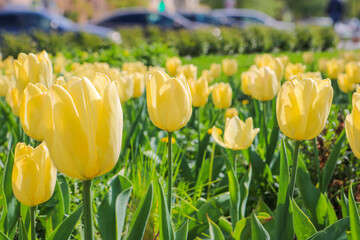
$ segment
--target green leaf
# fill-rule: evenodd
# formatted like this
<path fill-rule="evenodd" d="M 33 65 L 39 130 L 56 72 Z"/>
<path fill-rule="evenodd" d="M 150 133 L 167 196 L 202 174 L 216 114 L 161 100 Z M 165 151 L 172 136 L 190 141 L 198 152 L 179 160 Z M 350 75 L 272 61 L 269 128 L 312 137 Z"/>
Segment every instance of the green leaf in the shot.
<path fill-rule="evenodd" d="M 255 214 L 255 212 L 253 212 L 251 216 L 251 240 L 270 240 L 270 237 L 268 233 L 262 225 L 258 219 Z"/>
<path fill-rule="evenodd" d="M 280 130 L 278 124 L 276 120 L 276 116 L 275 115 L 274 121 L 274 125 L 271 132 L 270 140 L 268 148 L 266 152 L 266 161 L 268 165 L 271 165 L 275 151 L 276 148 L 277 150 L 279 137 Z"/>
<path fill-rule="evenodd" d="M 10 240 L 10 238 L 8 238 L 1 230 L 0 232 L 0 240 Z"/>
<path fill-rule="evenodd" d="M 280 240 L 284 240 L 293 239 L 294 237 L 293 212 L 292 204 L 290 199 L 289 186 L 290 181 L 289 172 L 287 152 L 286 151 L 284 142 L 283 140 L 281 144 L 280 159 L 280 166 L 279 187 L 277 205 L 275 215 L 275 239 Z"/>
<path fill-rule="evenodd" d="M 175 236 L 175 240 L 187 240 L 188 232 L 188 222 L 185 222 L 176 232 Z"/>
<path fill-rule="evenodd" d="M 145 231 L 147 222 L 150 214 L 153 197 L 153 184 L 151 183 L 148 189 L 146 194 L 143 198 L 138 207 L 135 213 L 132 218 L 132 222 L 129 235 L 128 234 L 127 240 L 142 239 Z"/>
<path fill-rule="evenodd" d="M 338 220 L 337 217 L 336 213 L 328 197 L 326 196 L 325 196 L 327 203 L 328 207 L 327 208 L 328 211 L 327 216 L 327 225 L 330 225 L 334 223 Z"/>
<path fill-rule="evenodd" d="M 223 216 L 221 216 L 218 220 L 218 225 L 222 231 L 231 235 L 232 233 L 232 229 L 233 231 L 232 227 L 231 222 L 227 220 L 228 219 Z"/>
<path fill-rule="evenodd" d="M 212 240 L 225 240 L 223 233 L 222 233 L 220 228 L 208 217 L 209 226 L 210 238 Z"/>
<path fill-rule="evenodd" d="M 160 240 L 174 240 L 175 238 L 174 231 L 172 226 L 171 219 L 169 215 L 168 208 L 166 201 L 165 195 L 162 187 L 160 181 L 158 181 L 158 186 L 159 192 L 158 190 L 159 207 L 159 220 L 160 224 L 159 228 L 160 234 Z"/>
<path fill-rule="evenodd" d="M 246 175 L 244 175 L 241 179 L 239 184 L 240 192 L 240 206 L 239 204 L 240 210 L 240 218 L 244 218 L 245 217 L 245 213 L 247 201 L 249 193 L 249 188 L 252 176 L 252 169 L 251 164 Z"/>
<path fill-rule="evenodd" d="M 71 234 L 77 223 L 79 219 L 82 214 L 83 210 L 83 206 L 81 204 L 79 207 L 60 224 L 56 227 L 56 228 L 50 235 L 47 239 L 48 240 L 60 240 L 69 239 Z"/>
<path fill-rule="evenodd" d="M 116 209 L 116 201 L 119 194 L 132 186 L 130 181 L 126 178 L 122 176 L 117 175 L 109 181 L 110 188 L 106 194 L 98 209 L 97 218 L 99 230 L 101 235 L 104 240 L 114 239 L 115 236 L 117 236 Z M 121 234 L 122 230 L 117 233 Z"/>
<path fill-rule="evenodd" d="M 343 187 L 341 190 L 341 199 L 340 203 L 343 217 L 345 217 L 349 216 L 349 204 L 348 199 L 345 194 L 343 190 Z"/>
<path fill-rule="evenodd" d="M 235 240 L 246 240 L 250 239 L 251 235 L 251 218 L 249 217 L 245 218 L 244 218 L 237 222 L 234 232 L 234 234 Z"/>
<path fill-rule="evenodd" d="M 63 174 L 59 174 L 57 177 L 61 190 L 63 196 L 64 210 L 64 211 L 67 216 L 70 212 L 70 201 L 69 186 L 64 175 Z"/>
<path fill-rule="evenodd" d="M 124 143 L 124 147 L 121 149 L 123 150 L 122 153 L 125 153 L 131 141 L 130 141 L 136 129 L 141 118 L 141 116 L 145 107 L 146 102 L 145 100 L 141 107 L 139 111 L 128 132 L 127 133 Z"/>
<path fill-rule="evenodd" d="M 130 198 L 131 190 L 132 192 L 132 187 L 130 187 L 126 189 L 119 194 L 116 199 L 116 208 L 115 206 L 116 211 L 116 215 L 117 233 L 117 239 L 119 239 L 121 240 L 123 231 L 123 228 L 125 224 L 126 211 L 128 202 Z"/>
<path fill-rule="evenodd" d="M 345 217 L 345 218 L 339 220 L 333 224 L 323 230 L 320 231 L 309 238 L 306 240 L 341 240 L 346 239 L 346 229 L 350 227 L 350 222 L 349 217 Z"/>
<path fill-rule="evenodd" d="M 360 239 L 360 222 L 359 211 L 357 205 L 357 204 L 355 201 L 352 188 L 352 184 L 351 182 L 349 189 L 349 197 L 348 195 L 349 201 L 349 209 L 350 225 L 351 235 L 352 239 L 356 240 Z"/>
<path fill-rule="evenodd" d="M 268 205 L 264 202 L 262 198 L 260 196 L 260 198 L 255 208 L 255 212 L 257 213 L 264 212 L 268 213 L 270 216 L 274 216 L 274 213 L 273 212 Z"/>
<path fill-rule="evenodd" d="M 23 222 L 21 218 L 19 221 L 19 240 L 28 240 L 28 236 L 27 236 L 28 234 L 25 227 Z"/>
<path fill-rule="evenodd" d="M 326 192 L 326 190 L 331 179 L 336 166 L 336 163 L 338 159 L 342 145 L 346 138 L 346 135 L 344 130 L 343 130 L 338 139 L 325 165 L 321 174 L 322 175 L 322 179 L 320 189 L 322 193 Z"/>
<path fill-rule="evenodd" d="M 293 203 L 294 217 L 294 227 L 296 236 L 298 240 L 306 240 L 317 232 L 316 228 L 314 226 L 310 220 L 306 215 L 298 206 L 295 201 L 294 199 L 292 202 Z"/>

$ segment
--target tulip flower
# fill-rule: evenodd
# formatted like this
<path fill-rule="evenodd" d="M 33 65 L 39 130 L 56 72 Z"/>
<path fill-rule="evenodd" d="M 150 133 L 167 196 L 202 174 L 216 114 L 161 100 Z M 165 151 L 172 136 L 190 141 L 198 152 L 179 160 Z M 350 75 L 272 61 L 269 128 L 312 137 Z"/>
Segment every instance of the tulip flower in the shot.
<path fill-rule="evenodd" d="M 278 92 L 280 87 L 280 80 L 278 80 L 274 71 L 273 71 L 268 67 L 263 67 L 258 70 L 254 71 L 253 70 L 254 75 L 249 82 L 248 87 L 251 97 L 256 99 L 260 101 L 268 101 L 274 98 Z"/>
<path fill-rule="evenodd" d="M 344 62 L 345 61 L 336 59 L 332 59 L 328 61 L 327 62 L 326 66 L 327 74 L 330 79 L 337 79 L 338 75 L 342 73 L 343 73 L 344 69 Z"/>
<path fill-rule="evenodd" d="M 19 116 L 20 98 L 20 94 L 18 88 L 14 87 L 14 88 L 8 90 L 8 91 L 6 95 L 6 101 L 11 108 L 12 112 L 17 116 Z"/>
<path fill-rule="evenodd" d="M 318 83 L 322 81 L 323 80 L 321 74 L 321 72 L 303 72 L 305 73 L 301 73 L 297 76 L 299 79 L 300 80 L 307 78 L 311 78 L 313 80 Z"/>
<path fill-rule="evenodd" d="M 208 83 L 206 77 L 202 76 L 197 81 L 192 79 L 193 78 L 188 79 L 188 81 L 192 98 L 192 105 L 195 107 L 199 107 L 203 106 L 207 103 L 208 99 L 209 92 Z"/>
<path fill-rule="evenodd" d="M 213 63 L 210 66 L 210 70 L 212 75 L 214 79 L 219 77 L 221 74 L 221 64 Z"/>
<path fill-rule="evenodd" d="M 141 97 L 143 95 L 145 88 L 145 76 L 143 74 L 139 73 L 135 73 L 130 76 L 132 78 L 134 85 L 134 92 L 132 97 L 135 98 Z"/>
<path fill-rule="evenodd" d="M 317 84 L 313 79 L 307 79 L 299 80 L 295 78 L 284 83 L 279 92 L 277 99 L 276 110 L 278 123 L 281 130 L 285 135 L 296 140 L 305 140 L 312 139 L 319 135 L 323 129 L 330 111 L 331 104 L 333 96 L 333 91 L 330 80 L 326 79 Z"/>
<path fill-rule="evenodd" d="M 122 66 L 122 70 L 125 71 L 126 71 L 130 74 L 131 73 L 137 73 L 135 72 L 141 73 L 145 75 L 147 71 L 147 66 L 145 65 L 141 62 L 125 62 Z"/>
<path fill-rule="evenodd" d="M 23 129 L 26 134 L 36 140 L 40 141 L 44 138 L 43 134 L 44 126 L 42 122 L 43 120 L 43 106 L 44 98 L 47 92 L 47 88 L 40 83 L 33 84 L 29 83 L 26 87 L 24 91 L 21 99 L 20 108 L 20 121 Z"/>
<path fill-rule="evenodd" d="M 6 95 L 10 88 L 11 89 L 16 86 L 16 83 L 12 76 L 0 75 L 0 96 L 2 97 L 6 96 Z"/>
<path fill-rule="evenodd" d="M 178 69 L 181 65 L 181 61 L 179 57 L 171 57 L 173 58 L 168 58 L 166 61 L 166 70 L 169 74 L 171 76 L 175 76 L 177 74 L 178 70 Z"/>
<path fill-rule="evenodd" d="M 285 73 L 284 74 L 285 80 L 289 81 L 293 76 L 296 76 L 300 74 L 305 72 L 306 66 L 300 63 L 292 64 L 294 63 L 288 63 L 285 69 Z"/>
<path fill-rule="evenodd" d="M 347 93 L 354 91 L 356 85 L 351 81 L 350 80 L 347 74 L 340 74 L 339 76 L 338 74 L 337 82 L 339 87 L 342 92 Z"/>
<path fill-rule="evenodd" d="M 255 61 L 257 68 L 268 67 L 275 72 L 276 76 L 279 81 L 281 81 L 283 74 L 284 68 L 284 64 L 280 58 L 275 58 L 268 54 L 264 54 L 262 55 L 258 55 L 255 57 Z"/>
<path fill-rule="evenodd" d="M 278 57 L 280 61 L 281 61 L 284 68 L 285 68 L 287 64 L 289 61 L 289 57 L 285 55 L 280 56 Z"/>
<path fill-rule="evenodd" d="M 220 109 L 225 109 L 230 107 L 231 106 L 232 98 L 232 90 L 230 85 L 226 83 L 221 82 L 213 85 L 212 95 L 212 99 L 214 106 Z"/>
<path fill-rule="evenodd" d="M 34 83 L 41 83 L 47 88 L 51 87 L 53 80 L 53 70 L 51 62 L 46 52 L 44 51 L 37 55 L 31 53 L 28 55 L 24 54 L 20 54 L 17 60 L 14 61 L 14 65 L 16 80 L 16 84 L 18 89 L 21 94 L 29 82 Z"/>
<path fill-rule="evenodd" d="M 73 77 L 67 83 L 66 89 L 59 85 L 53 85 L 48 91 L 44 100 L 44 137 L 53 161 L 59 171 L 71 177 L 83 180 L 84 223 L 85 231 L 85 239 L 93 239 L 93 235 L 91 203 L 91 180 L 109 171 L 115 166 L 120 154 L 123 122 L 123 118 L 121 106 L 116 86 L 113 81 L 108 84 L 104 84 L 107 80 L 102 75 L 98 75 L 92 82 L 86 78 L 82 78 Z"/>
<path fill-rule="evenodd" d="M 304 62 L 304 63 L 309 65 L 313 63 L 314 61 L 314 53 L 312 52 L 304 52 L 302 56 L 302 58 Z"/>
<path fill-rule="evenodd" d="M 211 71 L 206 69 L 202 71 L 201 76 L 205 77 L 207 81 L 209 84 L 213 82 L 214 78 Z"/>
<path fill-rule="evenodd" d="M 49 200 L 54 192 L 57 176 L 57 171 L 51 160 L 50 155 L 45 143 L 43 143 L 34 149 L 30 146 L 27 146 L 23 143 L 18 143 L 15 148 L 14 163 L 12 173 L 12 187 L 15 197 L 23 204 L 31 207 L 30 215 L 31 227 L 31 239 L 35 240 L 36 238 L 35 224 L 36 206 Z"/>
<path fill-rule="evenodd" d="M 238 65 L 236 59 L 223 59 L 222 62 L 222 68 L 225 75 L 230 77 L 236 74 L 238 70 Z"/>
<path fill-rule="evenodd" d="M 121 103 L 123 103 L 131 99 L 134 94 L 134 83 L 133 78 L 129 77 L 131 76 L 125 75 L 127 76 L 119 76 L 119 78 L 114 81 L 118 90 L 118 92 L 120 99 Z"/>
<path fill-rule="evenodd" d="M 184 75 L 180 74 L 177 78 L 171 78 L 165 73 L 158 71 L 147 81 L 146 86 L 147 105 L 150 118 L 155 126 L 168 132 L 168 142 L 171 143 L 172 139 L 172 132 L 181 128 L 189 121 L 192 111 L 192 101 L 190 89 Z M 168 191 L 167 199 L 169 216 L 171 215 L 172 181 L 173 172 L 172 161 L 172 144 L 168 144 Z"/>
<path fill-rule="evenodd" d="M 356 84 L 360 83 L 360 62 L 350 62 L 345 65 L 345 73 L 346 73 L 348 77 L 351 82 Z"/>
<path fill-rule="evenodd" d="M 318 67 L 320 71 L 324 73 L 327 72 L 327 65 L 328 59 L 324 58 L 320 58 L 318 61 Z"/>
<path fill-rule="evenodd" d="M 244 94 L 248 95 L 252 95 L 251 94 L 248 87 L 253 81 L 253 80 L 256 76 L 256 74 L 252 71 L 245 71 L 247 72 L 242 72 L 241 77 L 241 90 Z"/>
<path fill-rule="evenodd" d="M 187 65 L 180 66 L 178 69 L 178 74 L 182 74 L 181 73 L 185 76 L 186 79 L 190 79 L 191 78 L 195 80 L 197 79 L 197 67 L 195 65 L 191 64 L 187 64 Z"/>
<path fill-rule="evenodd" d="M 247 149 L 252 143 L 255 137 L 260 130 L 259 128 L 253 129 L 253 120 L 251 117 L 245 120 L 245 124 L 237 115 L 232 118 L 227 118 L 225 127 L 224 136 L 223 140 L 214 126 L 212 132 L 212 137 L 214 138 L 215 142 L 219 144 L 220 146 L 234 150 L 240 150 Z"/>
<path fill-rule="evenodd" d="M 226 108 L 225 115 L 225 119 L 229 118 L 230 119 L 236 116 L 238 116 L 238 114 L 239 114 L 237 109 L 235 108 L 228 108 L 227 110 Z"/>
<path fill-rule="evenodd" d="M 360 118 L 360 93 L 356 92 L 355 92 L 352 97 L 352 113 L 346 116 L 345 125 L 346 134 L 352 151 L 357 158 L 360 158 L 360 146 L 359 142 L 360 132 L 359 122 Z"/>

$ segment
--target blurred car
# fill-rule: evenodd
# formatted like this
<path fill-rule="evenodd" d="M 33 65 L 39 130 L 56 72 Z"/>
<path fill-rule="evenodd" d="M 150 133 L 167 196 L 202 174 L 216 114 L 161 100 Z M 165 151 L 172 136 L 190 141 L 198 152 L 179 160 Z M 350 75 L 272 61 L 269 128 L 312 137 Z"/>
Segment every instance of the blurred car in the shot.
<path fill-rule="evenodd" d="M 121 37 L 119 33 L 107 28 L 97 26 L 88 24 L 77 24 L 66 18 L 60 15 L 48 12 L 44 10 L 35 10 L 15 8 L 4 8 L 0 10 L 0 32 L 21 33 L 26 33 L 31 34 L 35 30 L 39 30 L 45 32 L 63 32 L 86 33 L 96 35 L 105 39 L 109 39 L 117 43 L 121 43 Z"/>
<path fill-rule="evenodd" d="M 277 29 L 282 30 L 287 30 L 291 31 L 295 28 L 295 24 L 287 22 L 279 21 L 262 12 L 256 10 L 248 9 L 219 9 L 212 11 L 211 15 L 220 18 L 227 18 L 231 19 L 235 21 L 239 27 L 244 28 L 250 25 L 263 25 Z"/>
<path fill-rule="evenodd" d="M 235 25 L 234 22 L 227 18 L 218 18 L 206 13 L 185 12 L 178 12 L 180 15 L 193 22 L 218 26 L 226 26 L 230 27 Z"/>
<path fill-rule="evenodd" d="M 297 24 L 307 26 L 314 26 L 331 27 L 333 24 L 332 19 L 329 17 L 311 17 L 309 18 L 303 19 L 299 21 L 297 21 Z"/>
<path fill-rule="evenodd" d="M 153 25 L 160 27 L 162 29 L 194 29 L 201 26 L 201 24 L 195 24 L 187 19 L 178 14 L 171 14 L 164 12 L 161 13 L 157 12 L 151 12 L 144 9 L 122 9 L 111 13 L 100 20 L 93 23 L 100 26 L 116 29 L 122 27 L 136 26 L 145 27 Z"/>

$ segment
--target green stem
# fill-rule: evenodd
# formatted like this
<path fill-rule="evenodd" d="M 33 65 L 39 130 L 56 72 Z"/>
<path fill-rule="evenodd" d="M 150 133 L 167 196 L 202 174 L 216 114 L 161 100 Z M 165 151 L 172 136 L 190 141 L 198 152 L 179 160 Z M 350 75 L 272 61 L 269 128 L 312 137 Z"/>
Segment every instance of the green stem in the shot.
<path fill-rule="evenodd" d="M 262 102 L 263 108 L 263 118 L 264 134 L 266 149 L 266 153 L 268 149 L 268 142 L 267 133 L 266 118 L 267 111 L 266 108 L 266 102 L 264 101 Z"/>
<path fill-rule="evenodd" d="M 321 190 L 321 184 L 320 169 L 320 165 L 318 153 L 317 146 L 317 138 L 316 136 L 313 140 L 314 153 L 315 157 L 316 171 L 317 169 L 318 180 L 320 187 Z"/>
<path fill-rule="evenodd" d="M 212 178 L 213 166 L 214 162 L 215 146 L 215 142 L 213 142 L 211 156 L 210 160 L 209 175 L 209 180 L 208 187 L 207 198 L 208 200 L 210 196 L 211 184 Z"/>
<path fill-rule="evenodd" d="M 290 198 L 293 198 L 293 196 L 295 185 L 297 170 L 298 161 L 298 157 L 299 151 L 300 141 L 297 141 L 296 140 L 295 145 L 292 158 L 293 162 L 292 163 L 292 172 L 290 182 L 290 188 L 289 190 L 290 194 Z"/>
<path fill-rule="evenodd" d="M 167 201 L 169 214 L 171 217 L 171 212 L 172 194 L 172 177 L 173 173 L 172 164 L 172 132 L 168 132 L 168 190 Z"/>
<path fill-rule="evenodd" d="M 92 211 L 92 205 L 91 186 L 91 180 L 87 180 L 83 181 L 83 212 L 84 224 L 85 240 L 93 240 L 94 238 L 93 224 Z"/>
<path fill-rule="evenodd" d="M 198 134 L 198 147 L 199 145 L 198 149 L 200 149 L 200 145 L 201 137 L 200 132 L 201 134 L 200 123 L 201 122 L 200 119 L 201 121 L 200 107 L 197 108 L 198 120 L 197 128 Z"/>
<path fill-rule="evenodd" d="M 236 158 L 236 150 L 233 150 L 233 164 L 235 176 L 237 179 L 237 173 Z"/>
<path fill-rule="evenodd" d="M 31 206 L 30 212 L 31 230 L 31 240 L 36 240 L 36 206 L 32 207 Z"/>

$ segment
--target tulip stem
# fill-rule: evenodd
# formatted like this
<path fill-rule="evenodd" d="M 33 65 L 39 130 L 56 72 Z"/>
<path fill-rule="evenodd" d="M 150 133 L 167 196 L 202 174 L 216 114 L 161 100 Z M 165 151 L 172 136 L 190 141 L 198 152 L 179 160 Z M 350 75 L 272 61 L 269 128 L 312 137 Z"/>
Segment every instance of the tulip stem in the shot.
<path fill-rule="evenodd" d="M 31 240 L 36 240 L 36 206 L 32 207 L 31 207 L 30 211 L 31 225 Z"/>
<path fill-rule="evenodd" d="M 172 200 L 171 202 L 172 196 L 172 177 L 173 173 L 172 166 L 172 132 L 168 132 L 168 192 L 167 199 L 169 215 L 171 218 L 171 206 Z"/>
<path fill-rule="evenodd" d="M 214 162 L 215 146 L 215 142 L 213 142 L 211 155 L 210 159 L 209 176 L 208 190 L 207 195 L 207 199 L 211 198 L 210 197 L 211 184 L 212 178 L 213 166 Z"/>
<path fill-rule="evenodd" d="M 237 173 L 236 158 L 236 150 L 233 150 L 233 162 L 234 172 L 237 179 Z"/>
<path fill-rule="evenodd" d="M 290 182 L 290 190 L 289 188 L 290 195 L 291 200 L 293 197 L 295 184 L 297 171 L 298 161 L 298 157 L 299 151 L 300 141 L 296 141 L 295 144 L 295 145 L 292 158 L 293 162 L 292 163 L 292 172 Z"/>
<path fill-rule="evenodd" d="M 85 240 L 93 240 L 94 238 L 93 224 L 92 213 L 92 206 L 91 187 L 91 180 L 86 180 L 84 181 L 83 182 L 83 205 L 84 209 L 83 210 L 84 228 L 85 236 Z"/>
<path fill-rule="evenodd" d="M 264 128 L 263 132 L 264 130 L 264 134 L 266 149 L 266 153 L 268 150 L 268 142 L 267 133 L 266 118 L 267 110 L 266 106 L 267 102 L 263 101 L 262 103 L 263 107 L 263 122 Z"/>
<path fill-rule="evenodd" d="M 314 153 L 315 157 L 314 155 L 315 159 L 316 167 L 318 178 L 318 182 L 320 183 L 320 187 L 321 185 L 320 168 L 320 164 L 319 159 L 317 147 L 317 138 L 316 136 L 313 140 Z"/>

